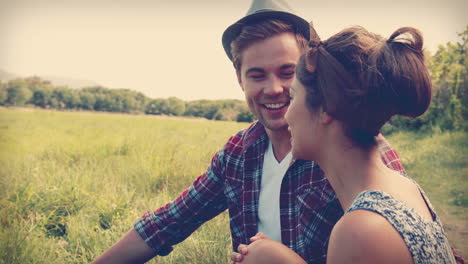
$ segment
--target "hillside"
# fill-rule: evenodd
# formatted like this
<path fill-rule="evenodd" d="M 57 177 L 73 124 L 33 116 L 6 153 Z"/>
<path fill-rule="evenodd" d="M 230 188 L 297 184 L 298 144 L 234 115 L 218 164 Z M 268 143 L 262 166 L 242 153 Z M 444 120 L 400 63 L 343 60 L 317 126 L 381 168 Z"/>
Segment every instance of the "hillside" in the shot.
<path fill-rule="evenodd" d="M 42 76 L 38 75 L 33 75 L 38 77 L 42 78 L 41 79 L 50 81 L 53 85 L 58 86 L 66 86 L 70 88 L 76 88 L 96 86 L 101 86 L 100 84 L 94 81 L 90 80 L 86 80 L 75 78 L 66 77 L 58 76 L 54 76 L 46 75 Z M 6 71 L 2 69 L 0 69 L 0 81 L 5 82 L 7 82 L 12 79 L 28 77 L 30 76 L 22 76 L 12 73 Z"/>

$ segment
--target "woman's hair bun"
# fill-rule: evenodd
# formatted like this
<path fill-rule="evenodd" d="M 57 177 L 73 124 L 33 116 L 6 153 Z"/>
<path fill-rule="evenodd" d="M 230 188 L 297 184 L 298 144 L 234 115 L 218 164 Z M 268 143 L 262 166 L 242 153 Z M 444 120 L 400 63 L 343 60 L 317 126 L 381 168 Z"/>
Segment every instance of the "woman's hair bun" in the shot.
<path fill-rule="evenodd" d="M 410 27 L 402 27 L 397 30 L 391 35 L 387 41 L 387 43 L 394 43 L 404 45 L 416 52 L 422 52 L 423 46 L 423 40 L 421 32 L 417 29 Z"/>
<path fill-rule="evenodd" d="M 423 38 L 420 31 L 411 27 L 403 27 L 398 29 L 393 33 L 379 52 L 376 58 L 376 67 L 382 75 L 384 77 L 379 85 L 387 89 L 386 93 L 388 98 L 394 98 L 395 113 L 398 114 L 411 117 L 416 117 L 424 113 L 429 106 L 431 98 L 431 83 L 430 76 L 424 61 L 423 44 Z"/>

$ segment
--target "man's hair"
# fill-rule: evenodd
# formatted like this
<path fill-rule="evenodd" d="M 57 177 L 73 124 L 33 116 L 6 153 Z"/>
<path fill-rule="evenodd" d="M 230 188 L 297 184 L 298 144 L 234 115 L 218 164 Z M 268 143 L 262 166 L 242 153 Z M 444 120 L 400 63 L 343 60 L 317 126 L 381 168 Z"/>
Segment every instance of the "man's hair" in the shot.
<path fill-rule="evenodd" d="M 242 64 L 241 59 L 242 52 L 247 48 L 254 43 L 274 36 L 283 33 L 290 32 L 295 34 L 298 46 L 302 53 L 305 49 L 308 42 L 302 34 L 297 33 L 292 25 L 279 19 L 266 19 L 268 20 L 263 20 L 257 23 L 251 24 L 244 26 L 236 39 L 232 41 L 231 46 L 231 51 L 233 64 L 237 72 L 239 73 Z"/>

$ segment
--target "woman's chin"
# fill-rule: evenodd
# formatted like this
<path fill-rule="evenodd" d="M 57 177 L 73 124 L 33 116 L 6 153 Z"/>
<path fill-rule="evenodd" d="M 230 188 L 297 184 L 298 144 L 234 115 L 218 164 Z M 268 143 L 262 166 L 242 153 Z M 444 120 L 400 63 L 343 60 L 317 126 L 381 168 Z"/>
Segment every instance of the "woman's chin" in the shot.
<path fill-rule="evenodd" d="M 293 146 L 291 150 L 292 155 L 294 159 L 310 160 L 314 160 L 314 159 L 311 154 L 300 150 L 301 149 L 296 148 Z"/>

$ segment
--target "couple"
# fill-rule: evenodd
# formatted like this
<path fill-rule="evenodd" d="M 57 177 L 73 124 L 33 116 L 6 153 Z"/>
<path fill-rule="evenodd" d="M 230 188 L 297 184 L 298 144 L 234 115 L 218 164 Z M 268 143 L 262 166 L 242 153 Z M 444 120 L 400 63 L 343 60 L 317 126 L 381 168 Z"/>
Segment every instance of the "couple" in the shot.
<path fill-rule="evenodd" d="M 230 257 L 233 263 L 456 263 L 440 221 L 422 190 L 406 175 L 397 156 L 379 132 L 384 123 L 396 114 L 414 117 L 423 114 L 431 101 L 431 82 L 423 60 L 421 35 L 416 29 L 402 27 L 386 40 L 359 27 L 346 29 L 323 42 L 305 20 L 293 14 L 283 1 L 254 1 L 248 15 L 229 27 L 223 34 L 223 45 L 235 68 L 238 80 L 250 109 L 258 120 L 232 137 L 214 156 L 207 171 L 173 201 L 154 211 L 145 213 L 124 237 L 97 259 L 94 263 L 141 263 L 157 255 L 165 256 L 172 251 L 172 246 L 182 241 L 204 223 L 228 208 L 234 253 Z"/>

